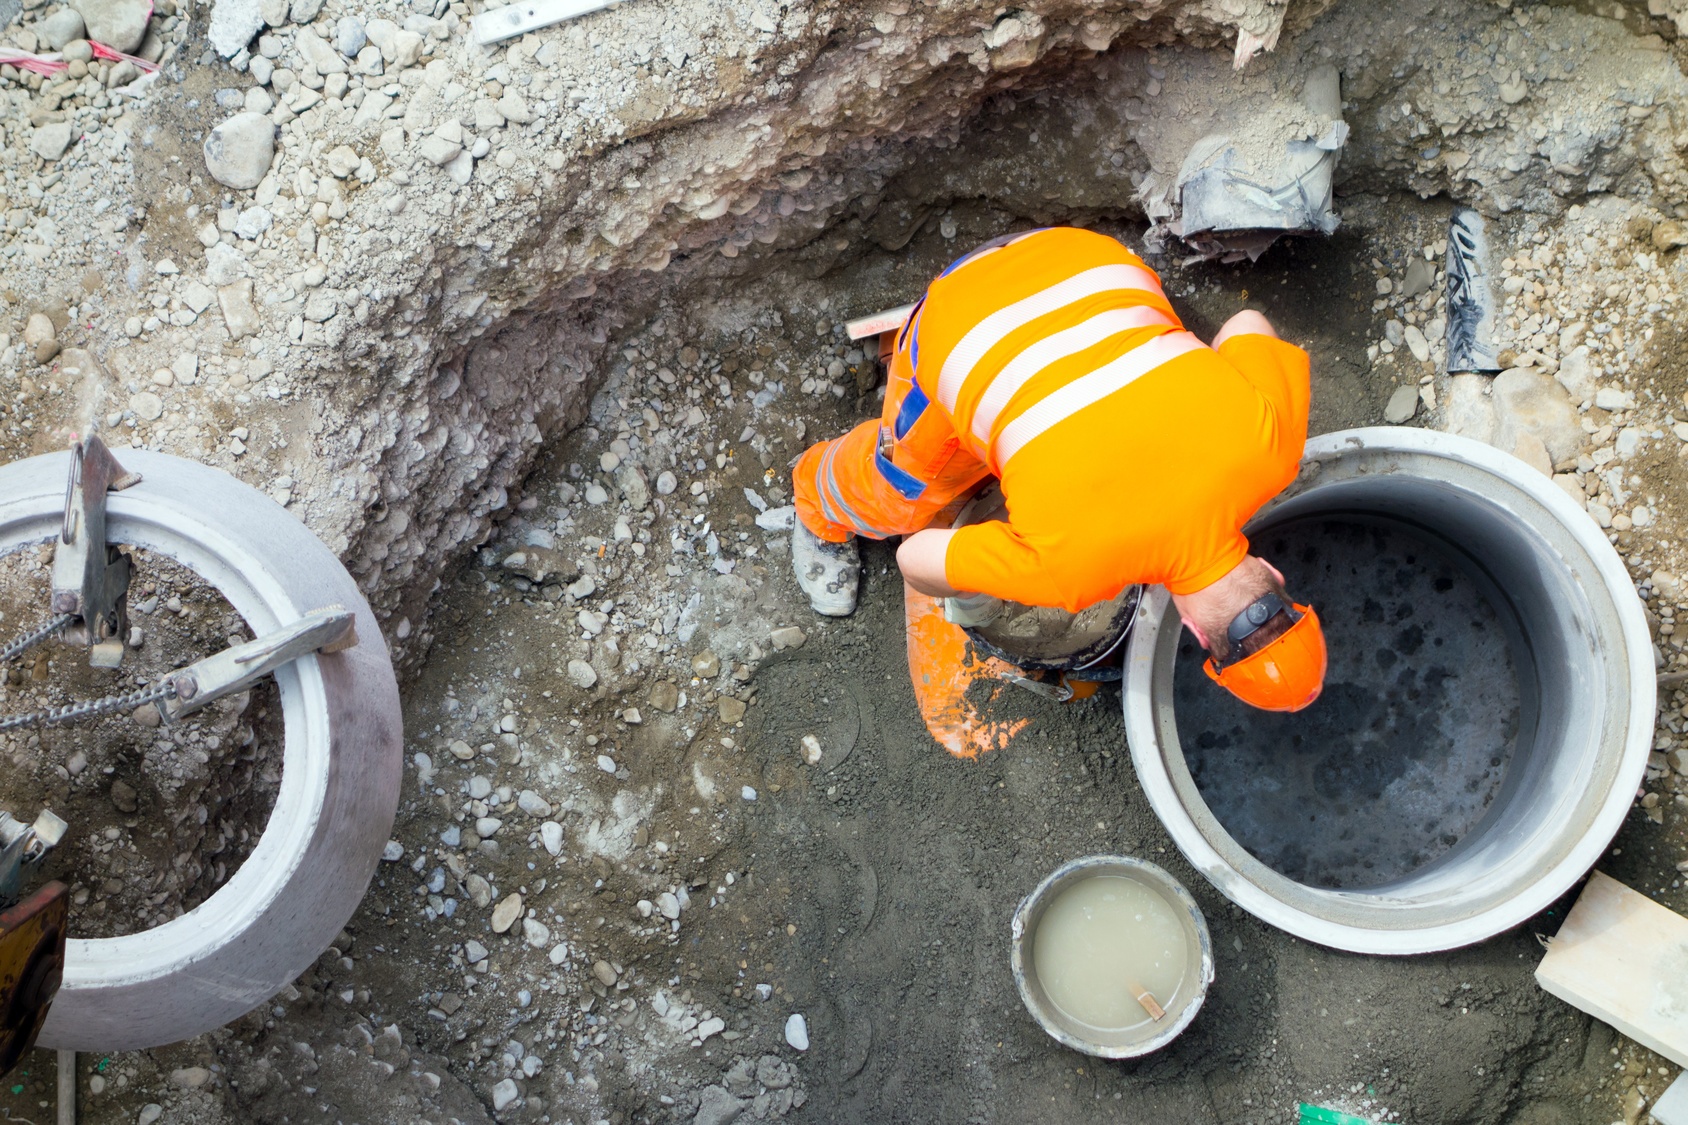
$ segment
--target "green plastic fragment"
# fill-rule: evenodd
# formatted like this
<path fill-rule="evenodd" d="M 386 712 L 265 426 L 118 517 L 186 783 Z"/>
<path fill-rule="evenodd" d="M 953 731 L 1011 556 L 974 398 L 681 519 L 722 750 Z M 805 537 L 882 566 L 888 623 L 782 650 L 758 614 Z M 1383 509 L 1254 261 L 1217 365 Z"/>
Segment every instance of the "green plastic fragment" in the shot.
<path fill-rule="evenodd" d="M 1300 1115 L 1300 1125 L 1378 1125 L 1375 1122 L 1331 1108 L 1301 1103 L 1299 1107 Z"/>

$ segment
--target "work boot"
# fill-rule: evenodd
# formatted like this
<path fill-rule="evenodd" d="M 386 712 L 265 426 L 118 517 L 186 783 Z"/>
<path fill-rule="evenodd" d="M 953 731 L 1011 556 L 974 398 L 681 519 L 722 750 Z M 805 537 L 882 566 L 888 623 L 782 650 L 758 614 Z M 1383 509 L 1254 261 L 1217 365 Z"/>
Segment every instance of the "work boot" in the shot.
<path fill-rule="evenodd" d="M 794 574 L 816 613 L 829 616 L 846 616 L 853 612 L 856 603 L 860 572 L 859 552 L 854 537 L 839 544 L 821 540 L 799 520 L 795 523 L 791 543 Z"/>

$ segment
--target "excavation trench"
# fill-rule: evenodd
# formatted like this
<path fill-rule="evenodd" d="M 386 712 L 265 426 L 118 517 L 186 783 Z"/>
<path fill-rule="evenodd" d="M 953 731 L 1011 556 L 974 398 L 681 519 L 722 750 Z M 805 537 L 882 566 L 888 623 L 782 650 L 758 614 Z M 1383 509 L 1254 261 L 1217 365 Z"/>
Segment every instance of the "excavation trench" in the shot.
<path fill-rule="evenodd" d="M 1500 211 L 1534 207 L 1544 222 L 1574 200 L 1644 174 L 1623 148 L 1634 123 L 1568 81 L 1541 86 L 1531 111 L 1568 113 L 1600 139 L 1574 160 L 1502 172 L 1529 125 L 1437 91 L 1412 63 L 1413 24 L 1430 13 L 1339 6 L 1238 79 L 1215 51 L 1123 42 L 1101 57 L 1052 57 L 953 104 L 955 116 L 913 99 L 905 129 L 782 150 L 780 172 L 733 187 L 742 208 L 698 220 L 656 206 L 641 216 L 660 268 L 568 272 L 597 220 L 579 213 L 525 230 L 528 293 L 435 371 L 426 409 L 388 455 L 395 486 L 358 559 L 398 580 L 377 592 L 417 661 L 407 707 L 416 794 L 400 811 L 408 872 L 385 867 L 365 915 L 417 911 L 484 944 L 480 912 L 517 888 L 588 991 L 596 958 L 625 971 L 594 1000 L 627 1037 L 599 1053 L 602 1023 L 578 1030 L 603 1103 L 635 1119 L 651 1107 L 668 1033 L 641 1001 L 659 989 L 674 1019 L 711 1012 L 760 1049 L 784 1042 L 754 986 L 767 983 L 781 1015 L 802 1009 L 819 1053 L 807 1069 L 822 1120 L 891 1117 L 925 1096 L 913 1119 L 991 1119 L 974 1074 L 1001 1073 L 1001 1101 L 1028 1119 L 1049 1112 L 1042 1086 L 995 1052 L 1053 1071 L 1067 1065 L 1023 1014 L 1007 974 L 1007 916 L 1036 881 L 1074 855 L 1123 851 L 1170 864 L 1214 921 L 1220 965 L 1212 1002 L 1150 1082 L 1111 1072 L 1098 1081 L 1137 1112 L 1201 1120 L 1210 1061 L 1272 1041 L 1326 1043 L 1331 998 L 1296 959 L 1323 956 L 1226 908 L 1223 892 L 1281 928 L 1342 946 L 1253 900 L 1197 852 L 1207 835 L 1161 828 L 1169 805 L 1133 772 L 1113 702 L 1066 711 L 1009 695 L 993 703 L 1004 717 L 1034 719 L 1030 739 L 978 765 L 946 761 L 908 700 L 899 591 L 888 551 L 870 548 L 862 610 L 849 622 L 816 623 L 795 593 L 781 534 L 757 526 L 758 507 L 790 503 L 788 464 L 808 445 L 878 412 L 877 375 L 865 351 L 842 336 L 844 320 L 912 300 L 949 261 L 985 239 L 1049 222 L 1083 222 L 1147 250 L 1190 328 L 1206 335 L 1247 302 L 1315 355 L 1313 432 L 1373 423 L 1396 369 L 1369 363 L 1377 253 L 1397 273 L 1445 233 L 1446 207 L 1400 193 L 1447 194 Z M 1493 825 L 1543 807 L 1517 796 L 1543 726 L 1542 649 L 1519 643 L 1520 614 L 1459 535 L 1377 505 L 1305 510 L 1273 535 L 1335 540 L 1341 552 L 1394 551 L 1418 568 L 1377 597 L 1385 618 L 1437 598 L 1461 611 L 1415 642 L 1404 624 L 1352 657 L 1351 696 L 1322 735 L 1350 748 L 1329 791 L 1352 799 L 1300 856 L 1285 849 L 1280 814 L 1235 780 L 1245 734 L 1216 723 L 1212 745 L 1166 749 L 1167 770 L 1188 769 L 1180 799 L 1231 829 L 1228 859 L 1312 916 L 1357 889 L 1380 897 L 1477 857 Z M 1175 173 L 1189 145 L 1249 104 L 1299 98 L 1302 73 L 1335 59 L 1354 136 L 1338 170 L 1345 227 L 1331 237 L 1279 245 L 1253 266 L 1190 265 L 1149 245 L 1139 190 Z M 1574 1072 L 1587 1027 L 1534 1001 L 1525 966 L 1535 947 L 1515 933 L 1498 938 L 1482 977 L 1517 1002 L 1517 1035 L 1487 1038 L 1389 1000 L 1409 980 L 1387 963 L 1320 960 L 1336 992 L 1374 997 L 1368 1025 L 1408 1036 L 1412 1058 L 1481 1056 L 1488 1075 L 1520 1075 L 1526 1059 L 1549 1054 L 1558 1077 Z M 1436 680 L 1487 734 L 1475 740 L 1450 706 L 1430 724 L 1421 684 L 1368 705 L 1383 647 L 1404 667 L 1448 647 L 1487 665 L 1484 685 Z M 395 983 L 446 1006 L 477 976 L 464 1010 L 489 1021 L 502 1011 L 483 961 L 446 966 L 417 944 L 392 969 Z M 1417 1117 L 1450 1121 L 1504 1120 L 1507 1083 L 1472 1078 L 1412 1087 Z M 695 173 L 703 157 L 678 130 L 617 149 L 601 165 L 607 183 Z M 1466 160 L 1449 163 L 1399 111 L 1405 101 L 1456 118 Z M 1638 30 L 1555 7 L 1540 33 L 1627 41 Z M 557 856 L 513 806 L 526 786 L 544 794 L 565 834 Z M 1389 795 L 1411 772 L 1458 775 L 1416 817 Z M 1278 1099 L 1328 1071 L 1304 1060 L 1266 1063 Z M 556 1105 L 585 1105 L 578 1087 L 542 1075 L 524 1087 Z M 1322 594 L 1341 618 L 1367 621 L 1367 601 L 1339 582 Z M 1513 28 L 1465 9 L 1440 17 L 1503 42 Z M 684 891 L 696 905 L 677 919 L 638 908 Z M 1426 976 L 1473 974 L 1472 962 L 1428 959 Z M 447 479 L 465 455 L 486 465 L 465 487 Z M 1175 630 L 1163 630 L 1162 670 L 1171 689 Z M 777 650 L 772 632 L 797 624 L 808 639 Z M 805 735 L 821 744 L 815 769 L 797 757 Z M 1597 66 L 1586 78 L 1605 90 L 1619 77 Z M 1300 777 L 1323 783 L 1331 773 L 1308 761 Z M 720 1075 L 693 1061 L 698 1084 Z"/>
<path fill-rule="evenodd" d="M 454 201 L 464 211 L 464 243 L 404 254 L 374 238 L 385 275 L 371 286 L 367 323 L 345 337 L 344 414 L 325 431 L 326 462 L 378 460 L 374 469 L 343 484 L 301 470 L 296 489 L 357 500 L 350 508 L 319 499 L 328 522 L 345 525 L 348 564 L 392 622 L 404 657 L 431 642 L 427 605 L 437 576 L 502 518 L 541 446 L 583 422 L 590 396 L 614 366 L 615 342 L 711 290 L 730 289 L 771 273 L 819 279 L 941 232 L 959 254 L 980 210 L 1025 225 L 1164 215 L 1190 151 L 1227 137 L 1245 151 L 1265 151 L 1287 139 L 1284 121 L 1306 122 L 1306 78 L 1335 66 L 1350 138 L 1336 167 L 1341 211 L 1358 195 L 1442 194 L 1491 211 L 1553 214 L 1595 193 L 1619 191 L 1669 211 L 1682 196 L 1669 103 L 1688 95 L 1674 60 L 1636 12 L 1619 21 L 1556 5 L 1518 14 L 1417 3 L 1378 13 L 1363 5 L 1295 8 L 1279 46 L 1238 74 L 1222 49 L 1235 33 L 1199 4 L 1102 14 L 1060 5 L 1008 19 L 983 42 L 963 35 L 958 13 L 889 17 L 897 32 L 821 35 L 818 22 L 778 65 L 793 77 L 780 95 L 752 94 L 693 113 L 641 122 L 627 136 L 510 193 Z M 1546 53 L 1520 106 L 1501 100 L 1496 59 L 1527 48 Z M 889 261 L 879 267 L 878 308 L 911 300 L 927 281 Z M 691 386 L 669 395 L 657 426 L 696 441 Z M 515 72 L 535 66 L 519 52 L 506 63 Z"/>
<path fill-rule="evenodd" d="M 878 412 L 872 357 L 842 336 L 844 320 L 912 300 L 945 264 L 978 242 L 1028 226 L 1078 221 L 1147 251 L 1190 329 L 1206 335 L 1247 302 L 1315 355 L 1313 431 L 1372 424 L 1396 371 L 1366 362 L 1376 270 L 1396 274 L 1445 228 L 1444 196 L 1545 222 L 1591 195 L 1618 190 L 1667 212 L 1681 202 L 1669 109 L 1688 89 L 1638 11 L 1618 20 L 1563 6 L 1520 13 L 1425 5 L 1300 7 L 1276 51 L 1232 73 L 1233 28 L 1196 4 L 1094 16 L 1093 5 L 1035 4 L 990 40 L 950 12 L 908 17 L 893 41 L 812 32 L 782 62 L 786 92 L 652 117 L 515 196 L 464 193 L 451 223 L 369 252 L 368 315 L 332 349 L 334 378 L 314 400 L 318 458 L 293 470 L 302 513 L 356 573 L 409 672 L 402 865 L 384 865 L 353 929 L 379 934 L 404 917 L 372 964 L 375 992 L 425 998 L 413 1021 L 440 1052 L 511 1016 L 509 987 L 465 956 L 490 904 L 519 889 L 565 953 L 523 977 L 538 1011 L 566 986 L 578 1055 L 521 1079 L 527 1098 L 642 1120 L 670 1057 L 699 1085 L 720 1077 L 657 1033 L 604 1045 L 607 1022 L 645 1034 L 652 992 L 723 1013 L 747 1049 L 784 1050 L 752 987 L 767 976 L 781 1008 L 808 1011 L 825 1120 L 890 1119 L 922 1094 L 921 1120 L 991 1119 L 989 1073 L 1017 1120 L 1047 1114 L 1044 1079 L 1013 1068 L 1068 1069 L 1019 1009 L 1006 973 L 1008 912 L 1043 875 L 1076 854 L 1127 851 L 1173 865 L 1214 922 L 1220 976 L 1209 1008 L 1157 1073 L 1099 1078 L 1132 1109 L 1195 1121 L 1210 1110 L 1211 1059 L 1241 1057 L 1269 1041 L 1324 1042 L 1320 992 L 1290 960 L 1321 955 L 1250 924 L 1206 883 L 1284 929 L 1345 946 L 1300 919 L 1359 928 L 1344 897 L 1470 882 L 1435 927 L 1518 890 L 1467 876 L 1533 860 L 1498 847 L 1508 825 L 1562 811 L 1604 845 L 1609 812 L 1554 804 L 1570 762 L 1541 748 L 1596 721 L 1562 712 L 1573 630 L 1545 628 L 1466 532 L 1372 499 L 1283 509 L 1258 537 L 1338 624 L 1343 650 L 1318 732 L 1223 712 L 1160 630 L 1157 691 L 1184 699 L 1158 729 L 1168 783 L 1136 788 L 1117 714 L 1101 704 L 1070 711 L 1010 697 L 996 705 L 1038 724 L 1024 748 L 975 765 L 944 760 L 906 697 L 899 588 L 888 551 L 871 548 L 862 613 L 848 623 L 816 624 L 796 597 L 781 536 L 756 525 L 757 507 L 790 503 L 787 466 L 805 446 Z M 1344 229 L 1235 268 L 1185 263 L 1147 236 L 1145 213 L 1201 138 L 1266 106 L 1300 105 L 1304 74 L 1337 66 L 1352 137 L 1337 170 Z M 1580 1053 L 1587 1026 L 1523 1001 L 1514 1038 L 1441 1025 L 1382 1001 L 1374 1026 L 1448 1044 L 1503 1076 L 1552 1051 Z M 1503 1120 L 1508 1082 L 1465 1078 L 1416 1088 L 1411 1103 L 1425 1121 Z M 1233 1117 L 1342 1073 L 1265 1056 L 1263 1088 L 1235 1089 Z M 680 889 L 705 902 L 733 872 L 735 909 L 685 915 L 685 944 L 639 904 Z M 1499 98 L 1496 61 L 1557 42 L 1522 106 Z M 1405 979 L 1384 965 L 1323 961 L 1344 989 L 1386 999 Z M 1500 937 L 1495 990 L 1524 995 L 1526 941 Z M 567 834 L 557 853 L 517 802 L 532 788 Z M 598 958 L 622 966 L 637 1013 L 589 981 Z M 340 993 L 338 960 L 300 978 L 312 1003 Z M 1557 873 L 1591 861 L 1576 841 L 1542 853 Z M 1423 970 L 1454 989 L 1472 962 L 1445 961 Z M 1312 832 L 1289 826 L 1308 790 L 1319 796 Z M 771 631 L 796 623 L 809 639 L 777 653 Z M 806 773 L 793 749 L 812 733 L 823 758 Z M 1293 763 L 1282 788 L 1266 786 L 1268 755 Z M 1451 43 L 1482 45 L 1448 81 Z M 1511 925 L 1547 900 L 1512 893 Z M 1338 574 L 1363 562 L 1372 593 Z M 1624 789 L 1608 756 L 1605 789 Z"/>

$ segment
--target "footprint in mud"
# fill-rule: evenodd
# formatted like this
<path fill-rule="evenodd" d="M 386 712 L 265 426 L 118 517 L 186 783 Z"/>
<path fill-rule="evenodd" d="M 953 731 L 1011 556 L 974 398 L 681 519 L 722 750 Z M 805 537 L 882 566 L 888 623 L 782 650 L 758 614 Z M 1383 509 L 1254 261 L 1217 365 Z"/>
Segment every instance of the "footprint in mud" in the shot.
<path fill-rule="evenodd" d="M 814 734 L 820 742 L 822 753 L 820 769 L 831 772 L 849 758 L 861 734 L 861 709 L 853 687 L 823 662 L 810 659 L 782 659 L 776 657 L 761 665 L 754 680 L 763 697 L 780 700 L 780 706 L 756 708 L 749 741 L 767 740 L 769 745 L 796 747 L 805 735 Z"/>

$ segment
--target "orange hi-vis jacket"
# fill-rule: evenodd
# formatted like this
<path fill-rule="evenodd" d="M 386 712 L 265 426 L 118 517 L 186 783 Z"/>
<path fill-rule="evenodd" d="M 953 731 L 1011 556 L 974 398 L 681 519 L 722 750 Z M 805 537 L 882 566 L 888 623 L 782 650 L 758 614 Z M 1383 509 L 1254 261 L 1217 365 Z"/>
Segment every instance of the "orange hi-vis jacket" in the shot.
<path fill-rule="evenodd" d="M 991 473 L 1000 477 L 1009 519 L 959 529 L 946 550 L 946 578 L 957 589 L 1078 611 L 1135 583 L 1164 584 L 1174 593 L 1193 593 L 1222 577 L 1248 553 L 1242 525 L 1295 477 L 1305 440 L 1309 399 L 1309 357 L 1299 348 L 1262 334 L 1230 337 L 1216 353 L 1183 329 L 1152 270 L 1114 239 L 1069 227 L 1039 231 L 963 259 L 934 281 L 898 336 L 882 418 L 805 452 L 793 471 L 799 518 L 821 538 L 839 542 L 852 533 L 881 538 L 923 529 L 946 504 Z"/>

